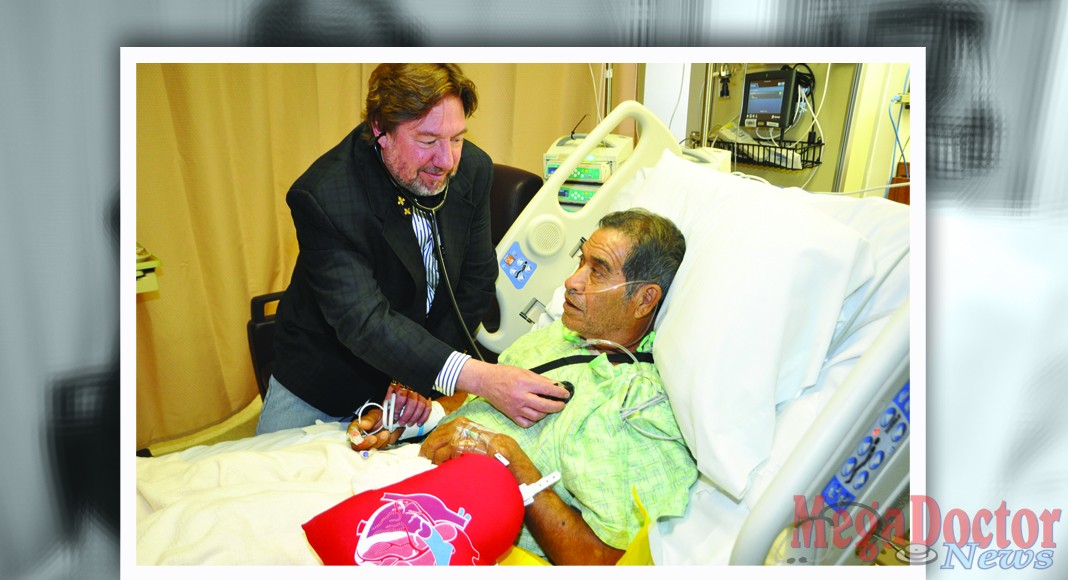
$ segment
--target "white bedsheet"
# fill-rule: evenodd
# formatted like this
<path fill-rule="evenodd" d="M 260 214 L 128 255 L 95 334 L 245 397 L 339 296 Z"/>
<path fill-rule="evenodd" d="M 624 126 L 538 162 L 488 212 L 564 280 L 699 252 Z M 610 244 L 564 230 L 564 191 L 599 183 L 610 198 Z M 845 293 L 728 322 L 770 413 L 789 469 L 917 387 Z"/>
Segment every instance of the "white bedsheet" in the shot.
<path fill-rule="evenodd" d="M 136 463 L 138 499 L 136 562 L 140 565 L 302 565 L 316 565 L 320 563 L 305 538 L 301 525 L 316 515 L 355 494 L 386 485 L 432 468 L 431 462 L 418 456 L 418 445 L 405 445 L 392 450 L 377 452 L 365 459 L 352 451 L 345 437 L 344 424 L 322 423 L 312 427 L 192 449 L 157 458 L 139 458 Z"/>

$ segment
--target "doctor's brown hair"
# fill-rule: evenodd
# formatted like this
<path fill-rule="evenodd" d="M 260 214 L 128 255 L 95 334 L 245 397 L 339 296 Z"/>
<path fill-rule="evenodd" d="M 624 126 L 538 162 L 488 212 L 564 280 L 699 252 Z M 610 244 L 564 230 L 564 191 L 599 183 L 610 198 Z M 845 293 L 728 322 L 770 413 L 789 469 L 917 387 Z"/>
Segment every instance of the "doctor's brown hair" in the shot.
<path fill-rule="evenodd" d="M 388 133 L 404 122 L 420 118 L 447 96 L 456 96 L 462 102 L 465 117 L 470 117 L 477 107 L 477 92 L 474 83 L 464 75 L 460 67 L 455 64 L 388 63 L 380 65 L 371 73 L 364 118 L 379 134 Z M 369 133 L 367 138 L 373 143 L 377 136 Z"/>

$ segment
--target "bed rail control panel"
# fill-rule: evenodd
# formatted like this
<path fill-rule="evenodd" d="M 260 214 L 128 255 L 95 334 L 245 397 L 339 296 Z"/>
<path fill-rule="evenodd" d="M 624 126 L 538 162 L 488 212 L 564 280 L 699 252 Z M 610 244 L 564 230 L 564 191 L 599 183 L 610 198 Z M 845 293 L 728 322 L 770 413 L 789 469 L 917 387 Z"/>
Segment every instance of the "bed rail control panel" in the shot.
<path fill-rule="evenodd" d="M 827 505 L 838 511 L 845 511 L 861 495 L 865 488 L 879 473 L 879 469 L 906 441 L 909 435 L 910 417 L 910 385 L 907 381 L 885 408 L 868 431 L 858 442 L 854 450 L 823 488 L 822 495 Z"/>

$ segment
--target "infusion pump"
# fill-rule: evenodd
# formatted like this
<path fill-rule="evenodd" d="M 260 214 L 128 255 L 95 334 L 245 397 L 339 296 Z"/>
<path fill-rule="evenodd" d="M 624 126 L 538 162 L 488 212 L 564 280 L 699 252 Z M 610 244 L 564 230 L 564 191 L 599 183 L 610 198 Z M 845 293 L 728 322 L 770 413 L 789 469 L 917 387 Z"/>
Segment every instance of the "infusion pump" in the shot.
<path fill-rule="evenodd" d="M 633 137 L 609 133 L 578 165 L 561 186 L 559 193 L 559 201 L 566 210 L 573 211 L 585 204 L 633 152 Z M 586 134 L 575 134 L 560 138 L 550 145 L 543 158 L 543 178 L 547 181 L 564 162 L 584 141 Z"/>
<path fill-rule="evenodd" d="M 633 139 L 626 135 L 608 134 L 598 147 L 594 148 L 579 164 L 560 187 L 558 200 L 565 210 L 574 211 L 585 205 L 630 155 L 634 148 Z M 543 178 L 547 181 L 564 162 L 582 143 L 586 137 L 585 133 L 563 137 L 553 142 L 543 156 Z M 699 164 L 708 165 L 721 172 L 731 173 L 730 151 L 702 147 L 698 149 L 683 149 L 682 154 L 684 158 Z"/>
<path fill-rule="evenodd" d="M 604 184 L 633 151 L 633 137 L 609 133 L 598 147 L 594 148 L 581 162 L 567 179 L 566 181 Z M 563 164 L 564 160 L 580 146 L 586 137 L 585 133 L 561 137 L 551 145 L 544 155 L 543 168 L 546 181 Z"/>

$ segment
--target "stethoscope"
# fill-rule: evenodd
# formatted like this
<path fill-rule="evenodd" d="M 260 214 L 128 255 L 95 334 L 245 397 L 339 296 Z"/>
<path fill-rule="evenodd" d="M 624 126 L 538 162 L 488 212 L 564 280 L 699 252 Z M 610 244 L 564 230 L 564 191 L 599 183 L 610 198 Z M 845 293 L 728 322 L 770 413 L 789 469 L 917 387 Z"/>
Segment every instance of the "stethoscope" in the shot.
<path fill-rule="evenodd" d="M 381 132 L 375 137 L 373 146 L 388 178 L 403 198 L 426 217 L 428 217 L 435 248 L 435 257 L 441 277 L 446 289 L 459 325 L 463 331 L 474 356 L 484 362 L 485 360 L 477 346 L 475 341 L 463 320 L 445 265 L 442 247 L 442 240 L 437 219 L 437 212 L 444 206 L 452 178 L 446 177 L 445 186 L 436 205 L 430 206 L 424 204 L 417 200 L 418 196 L 412 194 L 397 182 L 384 162 L 379 141 L 385 135 Z"/>

